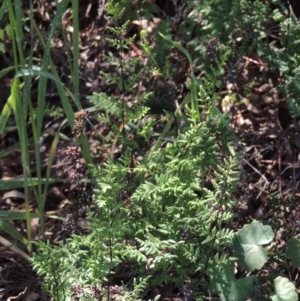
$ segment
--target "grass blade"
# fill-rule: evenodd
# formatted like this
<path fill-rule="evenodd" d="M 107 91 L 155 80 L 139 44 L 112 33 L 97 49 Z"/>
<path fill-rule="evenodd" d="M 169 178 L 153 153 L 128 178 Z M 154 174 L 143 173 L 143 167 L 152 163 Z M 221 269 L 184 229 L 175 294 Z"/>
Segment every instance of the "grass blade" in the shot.
<path fill-rule="evenodd" d="M 12 237 L 20 241 L 25 246 L 30 244 L 28 240 L 23 236 L 11 225 L 3 219 L 0 219 L 0 229 L 8 234 Z"/>
<path fill-rule="evenodd" d="M 20 188 L 24 188 L 25 184 L 25 181 L 24 177 L 20 178 L 11 180 L 0 180 L 0 189 L 3 190 L 15 189 Z M 28 188 L 29 187 L 37 186 L 39 181 L 41 181 L 43 185 L 44 184 L 47 182 L 50 183 L 56 183 L 63 182 L 63 180 L 61 179 L 52 179 L 54 178 L 46 179 L 30 178 L 30 181 L 27 181 Z"/>

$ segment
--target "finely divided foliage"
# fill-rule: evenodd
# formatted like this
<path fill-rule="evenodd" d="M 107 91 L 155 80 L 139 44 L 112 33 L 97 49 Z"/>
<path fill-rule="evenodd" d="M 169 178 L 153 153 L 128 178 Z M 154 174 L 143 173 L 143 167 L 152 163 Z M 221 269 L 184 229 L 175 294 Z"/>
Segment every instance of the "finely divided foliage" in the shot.
<path fill-rule="evenodd" d="M 145 32 L 141 32 L 141 44 L 149 58 L 149 65 L 140 69 L 139 60 L 107 57 L 107 61 L 116 66 L 114 72 L 102 74 L 105 79 L 116 86 L 123 93 L 122 100 L 102 93 L 96 93 L 89 98 L 100 112 L 98 118 L 109 126 L 117 154 L 112 153 L 101 167 L 90 166 L 91 176 L 94 182 L 93 204 L 89 209 L 88 236 L 74 236 L 58 246 L 53 247 L 46 243 L 38 242 L 38 250 L 33 259 L 34 268 L 45 278 L 45 287 L 56 300 L 65 300 L 76 297 L 85 300 L 113 300 L 112 295 L 121 297 L 125 300 L 142 300 L 145 296 L 146 289 L 172 284 L 187 298 L 187 291 L 193 300 L 202 300 L 203 295 L 216 294 L 223 300 L 260 300 L 259 280 L 253 276 L 236 279 L 233 262 L 238 262 L 250 271 L 267 263 L 268 255 L 260 243 L 255 252 L 247 247 L 253 239 L 249 233 L 258 232 L 254 229 L 265 229 L 260 222 L 254 222 L 237 233 L 233 233 L 232 225 L 234 209 L 237 203 L 233 195 L 239 176 L 236 142 L 225 116 L 215 107 L 225 62 L 243 55 L 246 47 L 261 52 L 275 54 L 274 49 L 260 42 L 265 36 L 265 20 L 261 15 L 262 9 L 266 16 L 271 9 L 260 1 L 233 0 L 227 1 L 209 0 L 203 5 L 197 1 L 187 1 L 195 8 L 193 16 L 202 27 L 202 32 L 194 40 L 192 32 L 180 25 L 180 29 L 191 38 L 187 46 L 194 53 L 195 58 L 180 44 L 171 40 L 169 21 L 160 23 L 160 31 L 155 34 L 157 41 L 152 49 Z M 166 80 L 175 73 L 166 57 L 170 46 L 187 57 L 190 70 L 189 94 L 175 107 L 174 102 L 158 114 L 150 114 L 152 105 L 167 97 L 150 92 L 133 95 L 140 76 L 148 77 L 151 71 Z M 128 1 L 111 1 L 108 5 L 108 11 L 117 23 L 122 17 L 124 22 L 109 30 L 115 37 L 110 39 L 111 46 L 125 52 L 136 37 L 124 39 L 130 14 Z M 283 300 L 279 283 L 288 288 L 290 300 L 296 300 L 293 284 L 279 277 L 275 281 L 273 300 Z M 283 89 L 292 91 L 294 97 L 291 106 L 295 115 L 300 114 L 295 93 L 299 89 L 295 80 L 299 73 L 295 65 L 291 70 L 296 74 Z M 114 290 L 111 284 L 122 268 L 125 272 L 118 289 Z M 288 257 L 297 263 L 299 258 L 292 246 L 296 244 L 290 244 Z M 196 70 L 202 68 L 207 72 L 201 83 L 196 76 Z M 264 254 L 258 265 L 248 261 L 259 254 L 257 250 Z M 244 34 L 250 26 L 258 34 L 251 38 Z M 281 19 L 278 0 L 273 3 L 279 9 L 274 11 L 273 18 Z M 275 55 L 283 61 L 282 52 Z M 268 244 L 274 236 L 270 235 L 270 239 L 262 243 Z M 231 259 L 230 247 L 236 257 Z M 125 100 L 124 96 L 130 96 L 130 101 Z M 138 152 L 139 160 L 133 160 Z M 171 89 L 176 95 L 176 86 Z M 287 28 L 281 24 L 282 32 Z M 250 2 L 254 10 L 249 10 Z M 298 27 L 292 27 L 297 33 Z"/>
<path fill-rule="evenodd" d="M 64 281 L 69 281 L 69 290 L 63 294 L 69 294 L 74 283 L 83 287 L 102 285 L 111 277 L 111 272 L 116 265 L 125 261 L 131 264 L 139 278 L 153 285 L 173 283 L 179 286 L 187 285 L 196 293 L 200 283 L 205 284 L 204 274 L 207 269 L 210 258 L 216 252 L 223 255 L 223 248 L 227 246 L 233 237 L 233 232 L 227 227 L 232 218 L 232 207 L 236 203 L 232 196 L 237 178 L 237 165 L 236 156 L 231 156 L 233 140 L 231 132 L 225 119 L 215 110 L 208 107 L 209 114 L 203 115 L 203 121 L 198 121 L 192 116 L 198 116 L 191 112 L 187 117 L 177 137 L 158 150 L 145 155 L 143 159 L 132 169 L 132 151 L 130 144 L 124 149 L 124 153 L 118 160 L 109 160 L 103 167 L 93 168 L 93 177 L 96 181 L 94 192 L 95 207 L 90 212 L 92 233 L 86 237 L 74 237 L 61 246 L 54 248 L 55 252 L 61 252 L 60 258 L 64 258 L 62 263 L 65 267 L 63 274 Z M 47 276 L 46 267 L 51 269 L 50 261 L 45 263 L 44 253 L 35 256 L 35 267 Z M 118 115 L 118 105 L 110 112 Z M 40 250 L 47 250 L 46 245 Z"/>

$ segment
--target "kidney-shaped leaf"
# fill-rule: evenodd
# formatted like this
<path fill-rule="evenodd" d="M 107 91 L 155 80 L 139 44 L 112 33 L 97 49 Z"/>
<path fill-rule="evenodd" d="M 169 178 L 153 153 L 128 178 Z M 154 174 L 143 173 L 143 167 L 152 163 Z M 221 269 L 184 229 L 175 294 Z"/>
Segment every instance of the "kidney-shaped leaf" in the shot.
<path fill-rule="evenodd" d="M 259 290 L 259 284 L 257 278 L 252 276 L 250 276 L 245 278 L 237 280 L 231 287 L 230 298 L 226 300 L 235 301 L 244 301 L 249 300 L 250 297 L 252 301 L 257 300 L 257 298 Z"/>
<path fill-rule="evenodd" d="M 292 260 L 292 263 L 295 268 L 299 268 L 300 266 L 300 240 L 296 238 L 292 238 L 287 242 L 286 257 L 291 260 Z"/>
<path fill-rule="evenodd" d="M 267 255 L 262 245 L 266 244 L 272 241 L 274 234 L 270 226 L 266 226 L 261 223 L 257 221 L 254 221 L 250 224 L 245 225 L 243 229 L 239 230 L 234 239 L 232 247 L 234 254 L 234 256 L 238 258 L 238 263 L 244 266 L 245 270 L 252 271 L 255 269 L 261 269 L 267 260 Z"/>
<path fill-rule="evenodd" d="M 271 298 L 272 301 L 298 301 L 298 296 L 295 290 L 295 288 L 294 284 L 290 282 L 287 278 L 281 277 L 277 277 L 274 282 L 275 289 L 275 293 Z"/>

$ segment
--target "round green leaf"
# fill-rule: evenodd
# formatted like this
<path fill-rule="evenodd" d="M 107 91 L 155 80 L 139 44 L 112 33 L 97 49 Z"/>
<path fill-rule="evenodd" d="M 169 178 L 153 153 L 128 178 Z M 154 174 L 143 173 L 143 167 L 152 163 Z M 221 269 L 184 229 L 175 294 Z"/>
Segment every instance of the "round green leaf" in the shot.
<path fill-rule="evenodd" d="M 254 221 L 250 224 L 245 225 L 243 229 L 239 230 L 234 239 L 232 247 L 234 254 L 234 256 L 238 258 L 238 263 L 244 266 L 247 271 L 252 271 L 256 269 L 261 269 L 263 265 L 267 262 L 267 255 L 262 245 L 266 244 L 272 241 L 274 234 L 270 226 L 266 226 L 261 223 L 257 221 Z"/>
<path fill-rule="evenodd" d="M 277 277 L 274 282 L 275 288 L 275 293 L 271 298 L 272 301 L 298 301 L 298 296 L 295 290 L 295 287 L 293 283 L 292 283 L 286 278 L 279 276 L 281 277 Z"/>
<path fill-rule="evenodd" d="M 252 301 L 257 300 L 258 290 L 258 279 L 252 276 L 250 276 L 245 278 L 237 280 L 231 287 L 231 291 L 229 300 L 232 301 L 244 301 L 249 300 L 250 297 Z"/>

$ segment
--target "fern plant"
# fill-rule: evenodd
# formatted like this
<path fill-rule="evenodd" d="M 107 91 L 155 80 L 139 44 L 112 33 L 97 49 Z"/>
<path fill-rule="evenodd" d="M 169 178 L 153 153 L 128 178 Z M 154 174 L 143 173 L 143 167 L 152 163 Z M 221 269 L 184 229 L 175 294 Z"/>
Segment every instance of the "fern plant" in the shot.
<path fill-rule="evenodd" d="M 224 250 L 232 240 L 233 234 L 230 224 L 233 217 L 232 208 L 236 202 L 232 195 L 238 177 L 237 168 L 238 163 L 234 149 L 234 137 L 226 119 L 220 114 L 215 105 L 217 95 L 213 93 L 213 87 L 218 86 L 218 78 L 222 72 L 223 58 L 210 77 L 200 85 L 192 71 L 191 76 L 190 96 L 185 99 L 178 108 L 171 113 L 165 111 L 162 118 L 146 115 L 149 109 L 146 104 L 150 94 L 132 96 L 137 76 L 132 75 L 137 64 L 135 60 L 126 62 L 116 59 L 108 59 L 118 67 L 115 74 L 103 74 L 108 81 L 115 84 L 124 95 L 131 95 L 131 102 L 101 93 L 92 95 L 90 99 L 100 111 L 99 118 L 108 124 L 113 123 L 111 130 L 115 138 L 114 145 L 119 145 L 119 156 L 111 155 L 102 167 L 91 166 L 95 186 L 94 191 L 94 205 L 89 209 L 90 233 L 86 236 L 74 236 L 61 245 L 53 247 L 42 242 L 38 244 L 38 250 L 33 259 L 33 265 L 40 275 L 44 276 L 46 289 L 58 300 L 65 300 L 75 296 L 87 300 L 109 300 L 114 292 L 112 284 L 117 283 L 119 289 L 118 294 L 131 300 L 139 300 L 147 288 L 157 287 L 172 283 L 180 290 L 184 287 L 193 292 L 196 299 L 201 300 L 201 287 L 206 284 L 211 260 L 217 265 L 221 262 L 229 262 Z M 131 40 L 111 39 L 112 45 L 125 51 Z M 110 30 L 119 36 L 124 33 L 126 27 L 122 25 Z M 118 280 L 120 266 L 128 269 L 127 276 Z M 108 10 L 120 18 L 122 11 L 111 6 Z M 190 55 L 179 45 L 170 43 L 186 54 L 191 63 Z M 156 139 L 157 126 L 164 126 L 162 131 Z M 136 160 L 136 152 L 141 153 L 139 160 Z M 169 40 L 161 35 L 165 44 Z M 183 115 L 179 114 L 179 110 L 185 111 Z"/>
<path fill-rule="evenodd" d="M 57 259 L 64 268 L 59 277 L 68 282 L 68 291 L 63 293 L 71 296 L 74 285 L 79 285 L 83 289 L 99 286 L 103 287 L 114 278 L 117 265 L 126 262 L 132 267 L 138 277 L 152 286 L 173 283 L 180 287 L 188 285 L 195 293 L 200 293 L 200 284 L 206 284 L 205 277 L 209 262 L 216 253 L 222 255 L 224 248 L 230 243 L 233 233 L 226 225 L 232 220 L 232 206 L 236 203 L 231 195 L 237 179 L 236 167 L 238 163 L 225 146 L 231 146 L 232 134 L 224 120 L 212 106 L 203 122 L 195 121 L 193 112 L 186 108 L 189 121 L 174 141 L 147 156 L 133 168 L 132 163 L 132 147 L 127 147 L 120 159 L 110 159 L 103 167 L 95 168 L 93 174 L 96 184 L 94 191 L 95 208 L 90 210 L 91 234 L 85 237 L 75 236 L 64 245 L 54 248 L 53 252 L 59 254 L 50 260 L 45 256 L 51 247 L 41 243 L 40 248 L 41 252 L 34 257 L 34 267 L 50 281 L 51 262 Z"/>
<path fill-rule="evenodd" d="M 132 3 L 127 0 L 117 1 L 111 0 L 108 4 L 108 11 L 114 20 L 114 27 L 108 28 L 114 38 L 109 39 L 111 46 L 122 52 L 119 57 L 105 57 L 111 66 L 115 66 L 115 71 L 101 75 L 118 90 L 122 96 L 118 97 L 101 93 L 92 95 L 90 99 L 99 111 L 98 118 L 110 126 L 113 141 L 109 158 L 102 167 L 90 166 L 95 186 L 93 193 L 94 203 L 89 210 L 89 234 L 85 236 L 74 236 L 56 247 L 39 241 L 33 260 L 34 267 L 44 278 L 44 286 L 56 300 L 80 299 L 85 300 L 110 300 L 114 299 L 139 300 L 145 298 L 147 289 L 160 288 L 171 283 L 184 295 L 183 288 L 191 293 L 190 298 L 201 300 L 206 288 L 219 295 L 222 300 L 257 300 L 265 294 L 273 299 L 296 300 L 296 292 L 287 280 L 280 277 L 275 279 L 275 295 L 260 292 L 258 278 L 251 276 L 236 281 L 231 260 L 236 260 L 250 272 L 261 267 L 266 263 L 265 252 L 261 246 L 271 241 L 270 229 L 257 223 L 247 226 L 234 236 L 230 225 L 233 218 L 233 208 L 236 202 L 232 195 L 238 175 L 233 135 L 224 116 L 220 114 L 215 105 L 218 96 L 215 91 L 221 86 L 220 78 L 223 74 L 223 68 L 229 57 L 236 61 L 245 53 L 250 54 L 255 50 L 269 65 L 273 72 L 285 72 L 287 81 L 282 87 L 283 92 L 290 95 L 290 107 L 294 117 L 300 117 L 298 96 L 299 58 L 296 50 L 299 38 L 299 24 L 293 19 L 286 19 L 285 7 L 278 1 L 272 1 L 272 8 L 261 1 L 233 0 L 228 3 L 219 0 L 191 1 L 194 17 L 185 16 L 178 28 L 182 38 L 193 53 L 193 58 L 181 44 L 171 41 L 172 25 L 178 25 L 168 20 L 162 21 L 157 27 L 154 34 L 156 45 L 152 47 L 145 34 L 141 32 L 141 45 L 150 62 L 146 68 L 142 68 L 139 57 L 124 61 L 124 55 L 137 37 L 125 38 L 130 21 L 141 13 L 145 16 L 155 7 L 150 1 Z M 190 83 L 186 85 L 190 92 L 176 109 L 174 102 L 177 91 L 173 85 L 167 93 L 160 94 L 135 92 L 141 77 L 147 82 L 159 77 L 166 81 L 177 71 L 166 56 L 172 45 L 188 57 L 190 72 Z M 79 89 L 77 72 L 78 66 L 78 22 L 74 26 L 74 100 L 78 102 Z M 287 258 L 292 260 L 295 267 L 299 267 L 299 258 L 295 254 L 299 248 L 299 240 L 292 239 L 287 246 Z M 268 40 L 270 30 L 279 33 L 282 50 L 273 42 Z M 42 115 L 31 109 L 31 118 L 41 125 Z M 229 260 L 226 253 L 228 245 L 232 248 L 236 259 Z M 200 83 L 196 73 L 200 68 L 207 72 Z M 15 80 L 12 91 L 20 96 L 20 86 Z M 17 77 L 34 75 L 25 68 Z M 74 121 L 73 112 L 67 113 L 71 126 Z M 78 3 L 74 0 L 73 13 L 78 12 Z M 20 17 L 20 5 L 16 5 L 16 15 Z M 44 70 L 47 66 L 48 55 L 43 60 Z M 153 299 L 161 298 L 159 289 Z M 289 288 L 289 296 L 284 296 L 285 288 Z M 58 11 L 64 11 L 67 0 Z M 244 232 L 256 234 L 249 238 Z M 136 12 L 130 8 L 139 6 Z M 261 260 L 254 260 L 259 254 Z M 24 88 L 26 97 L 29 90 Z M 44 93 L 42 88 L 39 99 Z M 114 151 L 118 147 L 118 156 Z M 65 112 L 68 107 L 65 101 Z"/>

